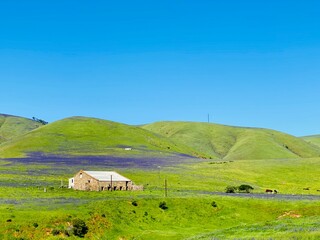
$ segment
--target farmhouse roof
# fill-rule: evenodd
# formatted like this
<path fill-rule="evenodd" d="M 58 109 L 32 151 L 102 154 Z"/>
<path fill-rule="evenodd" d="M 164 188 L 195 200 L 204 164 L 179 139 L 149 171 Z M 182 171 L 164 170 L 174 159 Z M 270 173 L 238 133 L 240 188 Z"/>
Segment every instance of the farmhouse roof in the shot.
<path fill-rule="evenodd" d="M 112 181 L 131 181 L 131 180 L 121 175 L 116 172 L 112 171 L 82 171 L 84 172 L 96 179 L 100 181 L 111 181 L 111 175 L 112 177 Z"/>

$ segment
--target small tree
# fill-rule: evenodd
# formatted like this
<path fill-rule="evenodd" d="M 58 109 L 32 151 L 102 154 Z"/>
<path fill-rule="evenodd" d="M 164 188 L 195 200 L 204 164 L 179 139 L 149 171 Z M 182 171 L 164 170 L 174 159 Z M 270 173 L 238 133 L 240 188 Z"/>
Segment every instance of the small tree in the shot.
<path fill-rule="evenodd" d="M 239 191 L 243 191 L 247 193 L 248 193 L 252 192 L 250 191 L 254 189 L 253 187 L 249 185 L 244 184 L 242 185 L 241 185 L 238 187 Z"/>
<path fill-rule="evenodd" d="M 159 208 L 163 209 L 164 210 L 168 209 L 168 208 L 165 201 L 163 201 L 159 203 Z"/>
<path fill-rule="evenodd" d="M 226 189 L 226 193 L 235 193 L 237 189 L 237 187 L 233 186 L 227 186 Z"/>
<path fill-rule="evenodd" d="M 82 220 L 77 218 L 72 221 L 73 229 L 73 234 L 76 236 L 80 237 L 84 237 L 84 236 L 88 231 L 88 227 L 87 227 L 85 222 Z"/>
<path fill-rule="evenodd" d="M 40 124 L 44 125 L 48 124 L 48 122 L 41 119 L 35 118 L 37 117 L 32 117 L 32 119 L 36 122 L 40 123 Z"/>

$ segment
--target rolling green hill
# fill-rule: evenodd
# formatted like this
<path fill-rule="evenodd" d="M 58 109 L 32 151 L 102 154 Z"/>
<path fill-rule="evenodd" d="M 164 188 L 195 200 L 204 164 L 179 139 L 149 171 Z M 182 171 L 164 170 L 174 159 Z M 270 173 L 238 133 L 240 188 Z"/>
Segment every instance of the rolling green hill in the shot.
<path fill-rule="evenodd" d="M 303 140 L 293 136 L 273 130 L 254 128 L 248 128 L 234 127 L 215 124 L 187 122 L 157 122 L 152 124 L 144 125 L 143 128 L 156 133 L 167 137 L 173 141 L 189 146 L 202 153 L 213 158 L 218 157 L 228 160 L 239 159 L 255 159 L 294 158 L 301 157 L 303 158 L 320 156 L 320 148 L 310 144 Z"/>
<path fill-rule="evenodd" d="M 76 117 L 69 118 L 57 121 L 30 132 L 22 136 L 0 145 L 0 157 L 22 157 L 29 153 L 63 154 L 66 155 L 113 155 L 144 154 L 178 153 L 193 154 L 192 149 L 176 144 L 169 139 L 155 134 L 141 128 L 118 123 L 94 118 Z M 124 150 L 128 147 L 133 150 Z"/>
<path fill-rule="evenodd" d="M 320 147 L 320 135 L 310 135 L 312 136 L 308 136 L 302 137 L 303 141 L 304 139 L 305 141 L 317 146 Z"/>
<path fill-rule="evenodd" d="M 144 156 L 181 153 L 201 158 L 207 158 L 231 160 L 244 159 L 306 158 L 320 156 L 320 138 L 316 136 L 306 137 L 306 141 L 284 133 L 267 129 L 234 127 L 216 124 L 185 122 L 158 122 L 138 127 L 95 118 L 73 117 L 54 122 L 39 128 L 40 124 L 29 119 L 4 115 L 0 115 L 0 158 L 23 157 L 32 153 L 37 153 L 69 155 L 107 155 L 120 156 L 137 155 Z M 125 148 L 132 148 L 132 150 L 125 150 Z"/>
<path fill-rule="evenodd" d="M 28 132 L 41 126 L 43 125 L 39 123 L 30 119 L 9 115 L 4 114 L 0 114 L 0 144 L 7 141 L 19 136 L 20 136 Z"/>

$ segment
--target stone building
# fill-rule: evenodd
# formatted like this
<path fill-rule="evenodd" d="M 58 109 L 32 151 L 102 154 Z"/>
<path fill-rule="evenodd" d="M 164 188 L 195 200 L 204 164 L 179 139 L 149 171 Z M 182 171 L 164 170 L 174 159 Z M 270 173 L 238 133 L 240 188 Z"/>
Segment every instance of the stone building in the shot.
<path fill-rule="evenodd" d="M 106 190 L 113 191 L 118 190 L 122 191 L 129 190 L 135 190 L 135 187 L 130 179 L 124 177 L 116 172 L 112 171 L 88 171 L 80 170 L 74 177 L 69 179 L 69 188 L 73 188 L 77 190 L 98 191 L 102 191 Z"/>

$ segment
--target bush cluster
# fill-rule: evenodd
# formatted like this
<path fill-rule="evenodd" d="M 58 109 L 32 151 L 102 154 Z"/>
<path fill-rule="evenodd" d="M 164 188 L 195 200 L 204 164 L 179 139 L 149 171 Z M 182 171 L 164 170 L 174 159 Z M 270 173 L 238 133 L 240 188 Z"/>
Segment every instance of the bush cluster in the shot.
<path fill-rule="evenodd" d="M 252 186 L 245 184 L 243 184 L 239 186 L 227 186 L 225 192 L 226 190 L 226 193 L 244 192 L 249 193 L 254 189 Z"/>
<path fill-rule="evenodd" d="M 77 218 L 72 220 L 72 225 L 66 228 L 65 226 L 60 225 L 53 229 L 52 229 L 51 233 L 53 236 L 57 236 L 58 235 L 63 234 L 66 236 L 71 236 L 73 235 L 78 237 L 83 238 L 88 231 L 88 228 L 86 224 L 82 219 Z"/>

